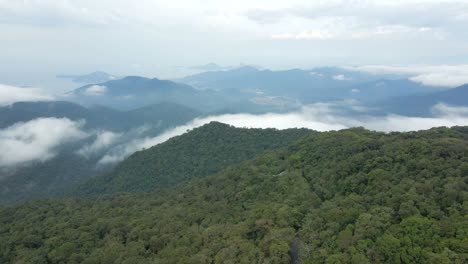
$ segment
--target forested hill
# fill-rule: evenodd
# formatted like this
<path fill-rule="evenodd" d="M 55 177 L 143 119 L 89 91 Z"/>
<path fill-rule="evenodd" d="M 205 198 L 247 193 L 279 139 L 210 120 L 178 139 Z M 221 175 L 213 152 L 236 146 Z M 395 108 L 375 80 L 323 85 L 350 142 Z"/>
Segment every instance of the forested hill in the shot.
<path fill-rule="evenodd" d="M 267 152 L 251 161 L 225 169 L 214 175 L 193 180 L 181 187 L 164 189 L 154 193 L 124 194 L 96 199 L 70 199 L 38 201 L 0 210 L 0 263 L 290 263 L 292 258 L 307 263 L 466 263 L 468 256 L 467 182 L 468 178 L 468 133 L 466 128 L 438 128 L 420 132 L 383 134 L 360 129 L 352 129 L 335 132 L 314 133 L 286 148 Z"/>
<path fill-rule="evenodd" d="M 164 143 L 155 146 L 146 150 L 137 152 L 116 167 L 111 173 L 93 178 L 78 189 L 77 194 L 96 194 L 122 192 L 128 192 L 151 191 L 157 188 L 172 186 L 195 178 L 213 174 L 224 168 L 253 158 L 264 151 L 286 146 L 310 133 L 316 133 L 306 129 L 289 129 L 285 130 L 269 129 L 251 129 L 239 128 L 216 122 L 212 122 L 201 127 L 194 129 L 188 133 L 173 138 Z"/>

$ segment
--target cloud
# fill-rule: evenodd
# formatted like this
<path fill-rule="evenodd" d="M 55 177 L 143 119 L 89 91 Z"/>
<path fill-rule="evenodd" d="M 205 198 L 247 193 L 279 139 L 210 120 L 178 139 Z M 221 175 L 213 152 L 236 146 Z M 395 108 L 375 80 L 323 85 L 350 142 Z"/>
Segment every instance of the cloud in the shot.
<path fill-rule="evenodd" d="M 333 76 L 333 79 L 341 81 L 346 81 L 351 80 L 353 79 L 342 74 L 337 75 Z"/>
<path fill-rule="evenodd" d="M 60 1 L 50 0 L 32 0 L 26 1 L 4 0 L 0 2 L 0 24 L 21 24 L 37 26 L 68 26 L 72 25 L 81 26 L 103 26 L 118 22 L 122 20 L 122 16 L 115 12 L 104 9 L 98 10 L 96 5 L 90 5 L 82 1 L 76 1 L 64 0 Z"/>
<path fill-rule="evenodd" d="M 276 68 L 317 66 L 317 63 L 336 65 L 352 61 L 356 63 L 405 63 L 417 61 L 432 62 L 461 62 L 467 55 L 467 4 L 461 1 L 425 0 L 392 1 L 388 0 L 379 1 L 359 0 L 355 1 L 255 0 L 223 1 L 197 1 L 177 0 L 173 1 L 143 0 L 136 5 L 127 0 L 102 0 L 98 1 L 80 0 L 30 0 L 26 1 L 10 0 L 0 0 L 0 20 L 2 48 L 0 56 L 6 63 L 4 72 L 24 72 L 25 65 L 32 71 L 59 71 L 64 68 L 79 71 L 99 66 L 123 74 L 156 75 L 173 78 L 180 77 L 181 72 L 168 68 L 174 65 L 192 65 L 212 61 L 228 64 L 236 64 L 240 60 Z M 198 44 L 197 52 L 192 52 L 183 45 L 188 42 Z M 51 67 L 43 68 L 42 61 L 53 62 Z M 140 65 L 137 69 L 131 67 L 135 62 Z M 97 28 L 85 25 L 105 25 Z M 54 50 L 53 54 L 47 51 Z"/>
<path fill-rule="evenodd" d="M 86 90 L 84 92 L 85 95 L 92 96 L 99 96 L 103 95 L 107 92 L 108 88 L 106 86 L 98 85 L 93 85 L 86 88 Z"/>
<path fill-rule="evenodd" d="M 279 34 L 275 34 L 271 35 L 272 40 L 273 39 L 285 39 L 306 40 L 326 40 L 335 38 L 335 36 L 329 32 L 317 30 L 310 30 L 308 31 L 304 31 L 297 34 L 285 33 Z"/>
<path fill-rule="evenodd" d="M 263 7 L 250 9 L 244 12 L 245 17 L 252 21 L 262 24 L 268 23 L 275 24 L 285 23 L 294 18 L 296 19 L 301 18 L 309 21 L 316 21 L 325 18 L 338 18 L 344 21 L 349 21 L 353 22 L 350 26 L 357 28 L 371 28 L 372 25 L 375 29 L 384 27 L 417 28 L 422 31 L 432 28 L 443 28 L 467 20 L 466 11 L 468 8 L 468 3 L 462 0 L 454 1 L 440 1 L 422 0 L 394 1 L 386 0 L 376 1 L 358 0 L 354 1 L 340 0 L 329 0 L 325 1 L 303 1 L 280 8 Z"/>
<path fill-rule="evenodd" d="M 118 133 L 115 133 L 111 131 L 98 131 L 96 134 L 96 138 L 94 142 L 90 144 L 84 146 L 77 151 L 78 154 L 83 156 L 85 157 L 89 157 L 98 153 L 113 145 L 118 139 L 122 137 L 122 134 Z"/>
<path fill-rule="evenodd" d="M 170 129 L 158 136 L 154 137 L 149 137 L 141 139 L 137 139 L 122 145 L 115 151 L 104 156 L 98 163 L 105 164 L 118 162 L 135 152 L 159 144 L 175 136 L 181 135 L 192 129 L 214 121 L 232 125 L 237 127 L 262 128 L 267 128 L 274 127 L 280 129 L 285 129 L 293 127 L 306 127 L 313 128 L 320 131 L 335 130 L 346 128 L 344 126 L 337 124 L 329 124 L 309 119 L 304 115 L 298 115 L 297 113 L 281 114 L 276 114 L 271 113 L 260 115 L 244 114 L 231 114 L 215 116 L 211 116 L 203 118 L 198 118 L 184 125 Z M 317 107 L 316 111 L 319 111 Z"/>
<path fill-rule="evenodd" d="M 19 87 L 0 84 L 0 106 L 10 105 L 10 104 L 21 101 L 44 101 L 53 100 L 54 98 L 53 96 L 45 94 L 41 89 L 35 88 L 25 88 Z"/>
<path fill-rule="evenodd" d="M 377 74 L 398 74 L 407 76 L 411 80 L 429 86 L 435 86 L 456 87 L 468 83 L 468 65 L 431 65 L 399 66 L 377 65 L 367 65 L 365 66 L 358 66 L 344 67 L 345 69 L 366 72 Z"/>
<path fill-rule="evenodd" d="M 56 148 L 65 143 L 79 140 L 89 136 L 81 130 L 85 121 L 75 122 L 65 118 L 39 118 L 23 123 L 21 122 L 0 131 L 0 166 L 13 166 L 32 161 L 45 161 L 53 158 L 56 154 Z"/>
<path fill-rule="evenodd" d="M 451 106 L 443 103 L 438 103 L 431 109 L 433 114 L 436 116 L 452 116 L 456 117 L 461 116 L 468 116 L 468 107 Z"/>
<path fill-rule="evenodd" d="M 414 27 L 399 25 L 393 25 L 377 26 L 366 29 L 362 28 L 353 28 L 348 25 L 354 23 L 345 22 L 346 19 L 335 20 L 337 21 L 325 23 L 318 21 L 316 22 L 315 27 L 322 28 L 327 28 L 323 30 L 304 30 L 299 33 L 287 33 L 273 34 L 269 37 L 272 39 L 285 40 L 363 40 L 373 38 L 389 36 L 401 36 L 405 34 L 412 36 L 419 35 L 419 36 L 431 34 L 441 39 L 443 35 L 433 33 L 435 32 L 432 28 L 422 27 Z"/>
<path fill-rule="evenodd" d="M 259 128 L 275 128 L 279 129 L 296 128 L 307 128 L 319 131 L 339 130 L 352 127 L 364 127 L 373 130 L 386 132 L 395 131 L 411 131 L 422 130 L 442 126 L 468 125 L 468 108 L 462 107 L 456 107 L 439 104 L 434 107 L 435 116 L 431 118 L 399 116 L 401 115 L 372 116 L 366 115 L 367 109 L 351 101 L 343 102 L 319 103 L 302 107 L 301 111 L 279 114 L 275 113 L 271 113 L 259 115 L 247 114 L 231 114 L 205 117 L 195 119 L 187 124 L 170 129 L 158 136 L 154 137 L 149 137 L 136 139 L 121 145 L 117 148 L 103 156 L 99 163 L 104 164 L 119 162 L 136 151 L 148 148 L 166 141 L 171 138 L 185 133 L 190 130 L 208 123 L 214 121 L 232 125 L 236 127 Z M 350 110 L 360 113 L 352 116 L 344 114 Z"/>

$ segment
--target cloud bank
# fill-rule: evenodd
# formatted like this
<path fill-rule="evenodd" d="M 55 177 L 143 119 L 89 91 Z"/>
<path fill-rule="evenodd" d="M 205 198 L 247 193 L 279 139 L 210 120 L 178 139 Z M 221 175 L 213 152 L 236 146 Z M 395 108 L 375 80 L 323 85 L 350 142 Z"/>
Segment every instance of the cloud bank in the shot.
<path fill-rule="evenodd" d="M 103 95 L 107 92 L 108 88 L 106 86 L 98 85 L 90 85 L 84 92 L 84 94 L 90 96 L 99 96 Z"/>
<path fill-rule="evenodd" d="M 9 105 L 16 102 L 23 101 L 47 101 L 55 99 L 53 96 L 45 94 L 41 89 L 35 88 L 25 88 L 19 87 L 0 84 L 0 106 L 4 106 Z"/>
<path fill-rule="evenodd" d="M 227 124 L 237 127 L 254 128 L 274 128 L 278 129 L 299 128 L 307 128 L 318 131 L 323 131 L 338 130 L 353 127 L 364 127 L 371 130 L 387 132 L 396 131 L 414 131 L 428 129 L 434 127 L 447 126 L 468 125 L 468 108 L 464 107 L 456 107 L 443 104 L 438 104 L 433 107 L 434 117 L 427 118 L 421 117 L 412 117 L 396 115 L 376 116 L 369 116 L 364 114 L 366 110 L 349 102 L 337 102 L 335 103 L 319 103 L 303 107 L 300 111 L 282 114 L 272 113 L 259 115 L 247 114 L 231 114 L 205 117 L 196 119 L 184 125 L 173 128 L 155 137 L 148 137 L 136 139 L 120 145 L 112 151 L 103 156 L 99 163 L 102 164 L 108 164 L 118 162 L 137 151 L 148 148 L 161 143 L 171 138 L 185 133 L 190 130 L 206 124 L 215 121 Z M 363 115 L 355 116 L 349 116 L 344 114 L 343 105 L 346 103 L 349 109 L 353 109 L 357 108 Z"/>
<path fill-rule="evenodd" d="M 437 65 L 405 66 L 372 65 L 368 65 L 366 66 L 360 66 L 342 67 L 346 69 L 365 72 L 376 74 L 396 74 L 408 76 L 410 80 L 430 86 L 437 86 L 456 87 L 468 83 L 468 65 Z"/>
<path fill-rule="evenodd" d="M 90 144 L 85 145 L 77 151 L 77 154 L 81 155 L 85 157 L 89 157 L 98 153 L 108 148 L 114 144 L 117 140 L 121 138 L 122 134 L 118 133 L 115 133 L 111 131 L 99 131 L 96 135 L 96 139 Z"/>
<path fill-rule="evenodd" d="M 0 165 L 5 167 L 19 165 L 23 163 L 34 161 L 45 161 L 53 158 L 56 154 L 56 148 L 62 144 L 82 139 L 89 136 L 81 130 L 85 122 L 75 122 L 65 118 L 40 118 L 23 123 L 21 122 L 0 131 Z"/>

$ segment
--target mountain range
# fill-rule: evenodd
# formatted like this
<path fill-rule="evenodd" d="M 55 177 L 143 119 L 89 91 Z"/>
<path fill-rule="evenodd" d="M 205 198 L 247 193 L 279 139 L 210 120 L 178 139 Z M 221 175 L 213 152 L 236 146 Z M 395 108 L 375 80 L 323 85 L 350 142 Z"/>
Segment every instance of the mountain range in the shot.
<path fill-rule="evenodd" d="M 64 98 L 71 101 L 19 102 L 0 108 L 0 130 L 41 118 L 65 118 L 75 122 L 85 121 L 82 130 L 90 135 L 84 139 L 58 147 L 55 151 L 60 154 L 46 161 L 32 162 L 13 168 L 0 168 L 2 186 L 0 194 L 0 201 L 4 203 L 15 203 L 38 197 L 63 194 L 97 174 L 107 175 L 93 179 L 99 182 L 104 180 L 109 182 L 108 188 L 98 189 L 104 192 L 131 191 L 124 186 L 149 191 L 160 186 L 165 187 L 171 181 L 179 182 L 178 177 L 189 179 L 191 174 L 186 172 L 150 183 L 138 182 L 139 177 L 157 169 L 151 165 L 145 166 L 145 172 L 134 174 L 129 172 L 119 176 L 112 169 L 116 163 L 104 164 L 99 161 L 107 154 L 117 154 L 123 158 L 141 149 L 129 146 L 133 141 L 156 137 L 166 130 L 186 123 L 198 117 L 230 113 L 249 113 L 254 114 L 274 112 L 287 113 L 298 110 L 308 102 L 332 102 L 336 100 L 353 100 L 352 108 L 346 110 L 346 104 L 341 105 L 340 112 L 345 112 L 351 117 L 355 115 L 385 115 L 392 113 L 401 115 L 426 117 L 441 115 L 433 106 L 442 103 L 452 106 L 468 106 L 468 85 L 442 90 L 438 87 L 427 87 L 399 76 L 370 74 L 332 67 L 303 70 L 272 71 L 246 66 L 240 68 L 208 72 L 183 78 L 177 82 L 133 76 L 80 87 L 67 94 Z M 84 157 L 76 154 L 78 150 L 98 140 L 98 135 L 105 134 L 119 138 L 92 156 Z M 93 193 L 94 186 L 103 184 L 88 183 L 80 190 L 86 193 Z M 252 146 L 256 150 L 256 142 L 263 144 L 261 139 L 256 138 Z M 76 169 L 70 170 L 67 164 L 79 164 Z M 210 140 L 195 137 L 193 142 Z M 138 172 L 139 168 L 128 170 Z M 200 151 L 199 156 L 207 155 Z M 208 174 L 204 172 L 193 175 Z M 117 166 L 125 166 L 125 162 Z"/>
<path fill-rule="evenodd" d="M 296 69 L 280 71 L 262 70 L 248 66 L 220 71 L 210 71 L 171 81 L 132 76 L 97 84 L 90 84 L 79 88 L 69 93 L 67 99 L 86 106 L 100 105 L 125 111 L 142 107 L 159 102 L 171 102 L 187 106 L 204 113 L 237 113 L 246 112 L 251 113 L 284 112 L 298 110 L 300 106 L 312 103 L 348 100 L 354 100 L 364 106 L 375 108 L 381 108 L 379 112 L 383 113 L 387 112 L 403 114 L 427 115 L 433 105 L 439 102 L 461 106 L 467 104 L 454 96 L 443 95 L 452 93 L 449 88 L 428 86 L 395 75 L 373 74 L 359 72 L 342 68 L 329 67 L 306 70 Z M 416 100 L 416 104 L 409 102 Z"/>

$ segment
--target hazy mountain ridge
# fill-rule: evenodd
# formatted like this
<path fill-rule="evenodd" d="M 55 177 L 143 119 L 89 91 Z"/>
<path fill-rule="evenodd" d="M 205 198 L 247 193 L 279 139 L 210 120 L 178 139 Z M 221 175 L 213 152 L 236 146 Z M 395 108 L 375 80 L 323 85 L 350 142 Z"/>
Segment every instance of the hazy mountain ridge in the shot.
<path fill-rule="evenodd" d="M 171 102 L 187 106 L 198 110 L 205 113 L 226 111 L 241 112 L 256 112 L 283 111 L 294 108 L 296 106 L 279 107 L 272 105 L 265 106 L 254 103 L 251 99 L 256 95 L 255 91 L 247 91 L 235 89 L 224 91 L 206 90 L 202 91 L 186 84 L 163 80 L 155 78 L 151 79 L 137 76 L 129 76 L 121 79 L 98 84 L 88 85 L 78 88 L 68 94 L 70 100 L 77 102 L 84 105 L 91 105 L 98 104 L 103 105 L 121 110 L 130 110 L 161 102 Z"/>
<path fill-rule="evenodd" d="M 231 70 L 207 72 L 193 75 L 177 80 L 180 82 L 188 84 L 203 90 L 215 90 L 219 91 L 236 90 L 241 92 L 267 96 L 283 96 L 298 100 L 303 104 L 332 101 L 355 99 L 365 103 L 416 94 L 424 94 L 443 89 L 442 87 L 428 87 L 397 75 L 365 73 L 336 67 L 329 67 L 315 68 L 310 70 L 294 69 L 278 71 L 266 70 L 261 70 L 251 67 L 243 67 Z"/>

